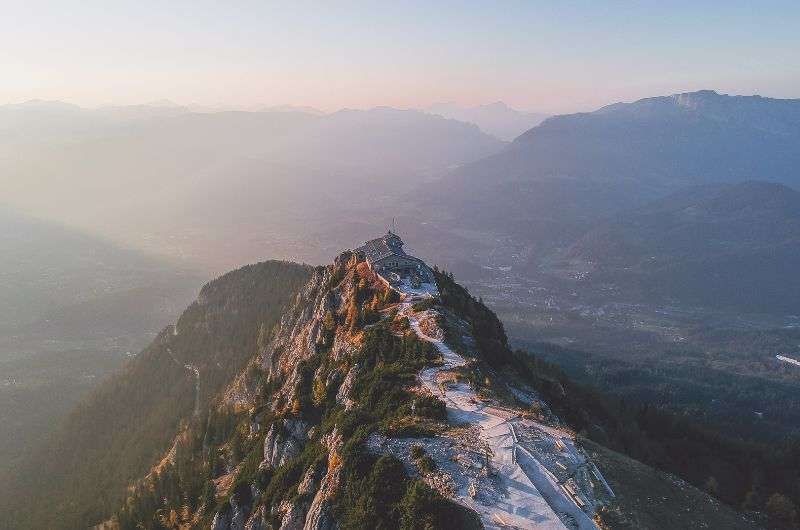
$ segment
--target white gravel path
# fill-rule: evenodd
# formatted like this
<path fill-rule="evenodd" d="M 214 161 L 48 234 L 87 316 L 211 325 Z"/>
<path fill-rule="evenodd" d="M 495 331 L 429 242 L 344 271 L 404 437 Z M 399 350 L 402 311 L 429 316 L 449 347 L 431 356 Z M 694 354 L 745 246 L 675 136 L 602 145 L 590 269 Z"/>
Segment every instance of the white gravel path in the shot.
<path fill-rule="evenodd" d="M 776 355 L 775 357 L 779 360 L 783 361 L 784 362 L 800 366 L 800 361 L 797 360 L 793 358 L 782 355 Z"/>
<path fill-rule="evenodd" d="M 440 339 L 427 336 L 421 329 L 419 315 L 410 310 L 414 301 L 413 295 L 402 304 L 401 310 L 409 319 L 411 327 L 420 338 L 433 344 L 443 357 L 443 366 L 427 369 L 420 373 L 421 382 L 434 394 L 444 399 L 449 419 L 456 423 L 469 423 L 479 425 L 482 439 L 492 451 L 491 467 L 504 494 L 499 500 L 488 505 L 477 502 L 463 487 L 459 490 L 455 500 L 476 511 L 487 529 L 515 528 L 526 529 L 562 529 L 566 528 L 597 529 L 592 520 L 561 492 L 560 488 L 547 474 L 534 458 L 527 453 L 520 463 L 518 448 L 510 423 L 518 419 L 513 413 L 486 405 L 480 401 L 472 388 L 466 384 L 448 385 L 444 390 L 437 384 L 437 376 L 439 372 L 465 365 L 465 359 L 453 351 Z M 566 526 L 554 509 L 559 511 L 570 524 Z"/>

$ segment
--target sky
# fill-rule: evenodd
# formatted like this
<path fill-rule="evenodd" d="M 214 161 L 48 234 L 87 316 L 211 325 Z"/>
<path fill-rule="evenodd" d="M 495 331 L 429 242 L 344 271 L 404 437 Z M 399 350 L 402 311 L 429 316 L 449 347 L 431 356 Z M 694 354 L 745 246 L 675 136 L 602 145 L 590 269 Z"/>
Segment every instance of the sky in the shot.
<path fill-rule="evenodd" d="M 326 110 L 380 106 L 423 107 L 439 101 L 470 105 L 501 101 L 520 109 L 552 113 L 587 110 L 613 102 L 706 88 L 728 93 L 800 98 L 800 2 L 683 1 L 657 2 L 422 1 L 386 2 L 324 1 L 259 2 L 151 1 L 146 0 L 17 2 L 0 1 L 0 104 L 37 99 L 60 100 L 87 106 L 139 103 L 163 99 L 200 106 L 250 108 L 283 104 L 307 105 Z"/>

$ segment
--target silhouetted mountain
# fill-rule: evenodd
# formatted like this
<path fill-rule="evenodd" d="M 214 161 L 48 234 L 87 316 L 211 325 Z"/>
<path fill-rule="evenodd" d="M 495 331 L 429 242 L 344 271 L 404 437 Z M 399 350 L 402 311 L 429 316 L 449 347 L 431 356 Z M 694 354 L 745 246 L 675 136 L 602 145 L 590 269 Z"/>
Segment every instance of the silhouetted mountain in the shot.
<path fill-rule="evenodd" d="M 400 110 L 387 107 L 381 107 L 368 110 L 343 110 L 324 117 L 302 135 L 302 141 L 306 143 L 307 155 L 312 152 L 314 158 L 327 155 L 329 162 L 384 170 L 398 165 L 408 171 L 433 173 L 482 158 L 496 152 L 502 147 L 502 143 L 480 131 L 476 126 L 411 110 Z"/>
<path fill-rule="evenodd" d="M 63 113 L 70 112 L 75 113 L 83 110 L 80 106 L 69 103 L 56 100 L 50 100 L 32 99 L 24 102 L 0 105 L 0 112 L 4 113 L 15 112 L 27 112 L 31 113 L 35 112 L 46 113 Z"/>
<path fill-rule="evenodd" d="M 302 106 L 286 104 L 278 105 L 269 106 L 257 109 L 262 112 L 297 112 L 315 115 L 324 115 L 325 113 L 313 107 L 307 106 Z"/>
<path fill-rule="evenodd" d="M 542 122 L 547 116 L 546 114 L 520 111 L 512 108 L 499 101 L 494 103 L 470 107 L 466 107 L 451 103 L 440 103 L 432 105 L 424 110 L 432 114 L 440 115 L 445 117 L 475 124 L 484 131 L 503 140 L 509 141 Z"/>
<path fill-rule="evenodd" d="M 188 109 L 168 101 L 158 101 L 144 104 L 107 106 L 91 109 L 60 101 L 32 100 L 17 104 L 0 105 L 0 137 L 3 141 L 1 147 L 7 147 L 8 142 L 19 142 L 19 146 L 24 147 L 26 142 L 32 142 L 36 145 L 49 142 L 64 143 L 71 143 L 112 133 L 119 130 L 123 126 L 143 120 L 168 117 L 187 113 Z"/>
<path fill-rule="evenodd" d="M 101 116 L 74 105 L 58 101 L 31 100 L 23 103 L 0 105 L 0 154 L 8 157 L 3 160 L 5 170 L 10 172 L 14 168 L 11 157 L 18 154 L 18 149 L 32 146 L 37 147 L 50 142 L 62 142 L 69 139 L 73 140 L 89 137 L 94 133 L 107 131 L 108 123 Z"/>
<path fill-rule="evenodd" d="M 184 114 L 189 112 L 189 108 L 178 105 L 168 100 L 161 100 L 144 104 L 124 105 L 107 106 L 96 109 L 94 112 L 100 115 L 114 120 L 125 121 L 133 121 L 174 116 Z"/>
<path fill-rule="evenodd" d="M 730 308 L 746 312 L 796 312 L 800 298 L 800 277 L 796 274 L 800 264 L 800 193 L 783 185 L 759 182 L 748 182 L 734 185 L 709 185 L 687 189 L 620 216 L 593 229 L 570 247 L 565 256 L 572 266 L 590 272 L 585 281 L 615 283 L 624 291 L 634 292 L 648 301 L 673 300 L 686 304 Z"/>
<path fill-rule="evenodd" d="M 618 180 L 630 179 L 638 182 L 670 187 L 708 182 L 735 182 L 748 179 L 760 179 L 795 184 L 800 180 L 796 171 L 800 156 L 800 100 L 783 100 L 753 96 L 729 96 L 706 90 L 669 96 L 649 98 L 632 103 L 616 103 L 593 112 L 553 117 L 518 138 L 510 150 L 519 151 L 520 161 L 527 164 L 525 171 L 564 176 Z"/>

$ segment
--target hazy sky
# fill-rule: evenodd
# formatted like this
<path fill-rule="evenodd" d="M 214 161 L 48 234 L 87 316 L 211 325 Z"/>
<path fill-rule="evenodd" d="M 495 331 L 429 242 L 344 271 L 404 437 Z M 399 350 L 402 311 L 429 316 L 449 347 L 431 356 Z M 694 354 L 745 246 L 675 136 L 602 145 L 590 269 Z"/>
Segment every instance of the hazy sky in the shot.
<path fill-rule="evenodd" d="M 777 2 L 695 1 L 639 2 L 530 2 L 496 1 L 308 2 L 102 1 L 0 2 L 0 9 L 0 104 L 36 98 L 64 100 L 84 105 L 135 103 L 166 98 L 185 104 L 250 106 L 289 103 L 315 106 L 325 110 L 382 105 L 413 107 L 443 101 L 473 104 L 501 100 L 522 109 L 556 112 L 587 109 L 614 101 L 705 88 L 731 93 L 800 98 L 800 1 Z"/>

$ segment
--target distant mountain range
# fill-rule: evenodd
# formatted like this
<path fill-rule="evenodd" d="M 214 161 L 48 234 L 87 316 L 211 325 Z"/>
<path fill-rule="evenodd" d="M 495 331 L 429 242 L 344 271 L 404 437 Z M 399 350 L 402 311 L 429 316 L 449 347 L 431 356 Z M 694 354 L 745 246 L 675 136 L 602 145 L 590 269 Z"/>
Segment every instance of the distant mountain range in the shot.
<path fill-rule="evenodd" d="M 477 276 L 487 274 L 485 265 L 512 266 L 517 274 L 537 275 L 542 264 L 562 259 L 566 251 L 604 223 L 692 186 L 733 184 L 748 181 L 773 182 L 796 188 L 800 185 L 800 100 L 782 100 L 752 96 L 727 96 L 708 90 L 609 105 L 594 112 L 550 117 L 507 144 L 482 131 L 490 129 L 475 116 L 520 114 L 499 103 L 468 110 L 452 105 L 436 105 L 425 112 L 385 108 L 320 115 L 306 108 L 266 112 L 187 113 L 172 105 L 157 105 L 136 115 L 154 114 L 149 120 L 110 121 L 104 114 L 50 101 L 0 108 L 1 151 L 9 145 L 1 178 L 9 203 L 83 227 L 99 227 L 108 235 L 220 271 L 265 256 L 322 262 L 397 218 L 403 231 L 413 235 L 421 255 Z M 455 115 L 472 123 L 441 117 Z"/>
<path fill-rule="evenodd" d="M 481 224 L 498 224 L 489 212 L 511 214 L 502 224 L 510 222 L 550 220 L 560 223 L 576 219 L 595 219 L 627 207 L 634 207 L 689 185 L 756 180 L 774 181 L 796 187 L 800 182 L 800 100 L 779 100 L 754 96 L 725 96 L 710 90 L 645 99 L 633 103 L 611 105 L 594 112 L 552 117 L 520 136 L 502 152 L 456 170 L 441 181 L 431 198 L 457 214 L 466 208 L 482 214 L 475 220 Z"/>
<path fill-rule="evenodd" d="M 402 190 L 409 190 L 459 166 L 500 151 L 505 144 L 473 125 L 417 111 L 392 109 L 346 110 L 322 116 L 299 111 L 193 113 L 171 106 L 94 110 L 56 103 L 33 103 L 0 110 L 0 179 L 5 201 L 21 210 L 90 230 L 101 230 L 103 235 L 204 264 L 217 272 L 266 255 L 312 260 L 330 259 L 316 251 L 297 250 L 295 242 L 305 240 L 310 225 L 329 226 L 350 217 L 352 210 L 374 208 Z M 249 230 L 269 232 L 292 243 L 267 242 L 257 245 L 240 237 Z M 334 253 L 344 242 L 336 241 L 330 247 Z M 233 248 L 220 248 L 231 241 Z"/>
<path fill-rule="evenodd" d="M 461 106 L 453 103 L 439 103 L 423 109 L 427 112 L 448 118 L 475 124 L 484 131 L 503 140 L 510 141 L 526 131 L 542 122 L 548 115 L 540 113 L 520 111 L 512 108 L 499 101 L 494 103 L 470 107 Z"/>
<path fill-rule="evenodd" d="M 284 104 L 282 105 L 267 106 L 257 110 L 261 112 L 298 112 L 320 116 L 325 114 L 324 112 L 313 107 Z"/>
<path fill-rule="evenodd" d="M 17 104 L 0 105 L 0 154 L 10 147 L 19 148 L 31 144 L 40 145 L 52 142 L 73 142 L 95 137 L 101 137 L 119 131 L 120 127 L 144 120 L 174 116 L 188 113 L 189 109 L 167 101 L 152 102 L 147 104 L 106 106 L 89 110 L 73 104 L 59 101 L 31 100 Z"/>
<path fill-rule="evenodd" d="M 520 176 L 540 177 L 550 174 L 566 177 L 602 179 L 618 181 L 627 179 L 660 187 L 671 187 L 708 182 L 734 182 L 749 179 L 764 179 L 795 185 L 800 181 L 796 169 L 800 156 L 797 146 L 800 138 L 800 100 L 783 100 L 750 96 L 729 96 L 710 91 L 700 91 L 610 105 L 594 112 L 552 117 L 518 138 L 510 150 L 525 167 Z"/>

